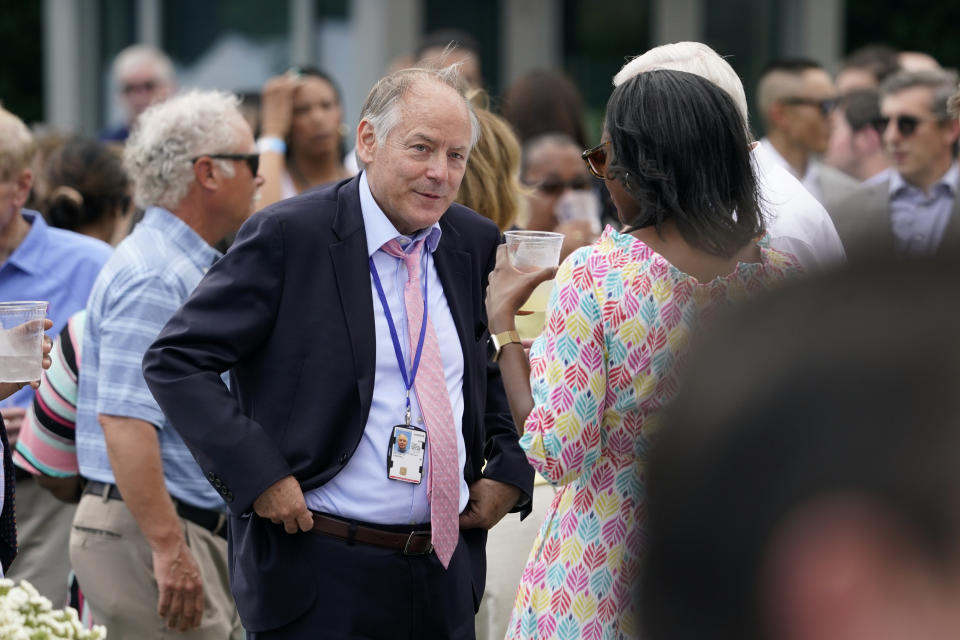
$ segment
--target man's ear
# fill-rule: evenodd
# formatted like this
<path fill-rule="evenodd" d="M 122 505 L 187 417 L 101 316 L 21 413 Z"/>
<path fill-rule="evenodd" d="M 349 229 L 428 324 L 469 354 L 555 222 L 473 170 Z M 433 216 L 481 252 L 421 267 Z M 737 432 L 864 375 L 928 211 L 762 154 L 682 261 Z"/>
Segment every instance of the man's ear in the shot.
<path fill-rule="evenodd" d="M 951 144 L 955 144 L 960 136 L 960 121 L 956 118 L 952 118 L 947 122 L 945 123 L 944 130 L 948 134 L 948 138 Z"/>
<path fill-rule="evenodd" d="M 17 209 L 22 208 L 29 197 L 33 180 L 33 173 L 31 169 L 27 168 L 21 171 L 14 181 L 16 186 L 16 191 L 14 195 L 13 202 Z"/>
<path fill-rule="evenodd" d="M 218 175 L 214 171 L 214 160 L 206 156 L 202 156 L 193 164 L 193 169 L 196 182 L 205 189 L 214 190 L 218 187 L 219 183 Z"/>
<path fill-rule="evenodd" d="M 357 155 L 364 164 L 368 164 L 372 161 L 377 145 L 376 137 L 373 126 L 368 120 L 364 119 L 360 123 L 357 130 Z"/>
<path fill-rule="evenodd" d="M 768 118 L 768 123 L 774 128 L 779 129 L 783 127 L 786 116 L 786 112 L 787 106 L 781 102 L 777 101 L 770 106 Z"/>

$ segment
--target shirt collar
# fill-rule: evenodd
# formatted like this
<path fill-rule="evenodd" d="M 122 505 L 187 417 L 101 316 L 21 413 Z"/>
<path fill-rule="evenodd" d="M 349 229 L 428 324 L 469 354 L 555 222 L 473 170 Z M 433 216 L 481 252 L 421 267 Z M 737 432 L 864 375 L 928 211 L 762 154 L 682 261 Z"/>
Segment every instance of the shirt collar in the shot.
<path fill-rule="evenodd" d="M 147 208 L 143 219 L 137 227 L 156 229 L 169 239 L 197 266 L 205 272 L 223 254 L 212 247 L 184 221 L 171 212 L 163 208 L 154 206 Z"/>
<path fill-rule="evenodd" d="M 773 159 L 784 167 L 788 172 L 799 180 L 803 176 L 798 176 L 790 165 L 768 138 L 764 137 L 760 141 L 761 146 L 769 155 Z"/>
<path fill-rule="evenodd" d="M 7 263 L 15 266 L 25 272 L 32 274 L 39 274 L 44 270 L 43 259 L 44 252 L 47 242 L 48 225 L 40 214 L 36 211 L 24 209 L 20 213 L 32 227 L 20 244 L 8 258 Z"/>
<path fill-rule="evenodd" d="M 954 161 L 946 173 L 928 190 L 932 197 L 937 197 L 941 191 L 945 189 L 946 193 L 952 197 L 956 196 L 960 182 L 960 166 L 957 161 Z M 899 196 L 906 190 L 913 190 L 920 191 L 917 187 L 908 183 L 898 171 L 894 170 L 890 170 L 889 194 L 891 198 Z"/>
<path fill-rule="evenodd" d="M 431 253 L 435 251 L 441 237 L 441 230 L 438 222 L 425 229 L 421 230 L 410 236 L 402 235 L 387 217 L 374 198 L 368 184 L 366 172 L 362 171 L 359 181 L 359 192 L 362 215 L 365 229 L 368 252 L 368 256 L 372 256 L 385 244 L 395 238 L 405 249 L 410 243 L 425 238 L 425 245 Z"/>

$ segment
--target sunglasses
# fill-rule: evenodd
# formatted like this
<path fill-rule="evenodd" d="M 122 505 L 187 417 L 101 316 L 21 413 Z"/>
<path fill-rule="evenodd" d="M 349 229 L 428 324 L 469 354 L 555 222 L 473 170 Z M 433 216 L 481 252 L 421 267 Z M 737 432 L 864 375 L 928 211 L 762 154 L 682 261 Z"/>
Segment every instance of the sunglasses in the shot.
<path fill-rule="evenodd" d="M 581 175 L 568 180 L 563 180 L 558 177 L 549 177 L 541 182 L 530 185 L 546 195 L 551 196 L 559 195 L 568 189 L 575 190 L 590 190 L 593 186 L 592 178 L 586 175 Z"/>
<path fill-rule="evenodd" d="M 206 154 L 192 158 L 191 162 L 196 163 L 201 157 L 208 157 L 212 159 L 220 159 L 240 161 L 244 161 L 250 169 L 252 176 L 257 176 L 259 165 L 259 153 L 242 154 L 232 153 L 221 153 L 217 154 Z"/>
<path fill-rule="evenodd" d="M 600 179 L 605 179 L 605 171 L 608 159 L 606 147 L 612 142 L 610 140 L 606 140 L 593 147 L 584 151 L 581 155 L 591 174 Z"/>
<path fill-rule="evenodd" d="M 937 121 L 932 118 L 922 118 L 911 115 L 901 115 L 892 120 L 901 135 L 905 137 L 909 137 L 915 133 L 917 128 L 921 123 L 929 121 Z M 878 132 L 883 135 L 891 122 L 891 118 L 887 117 L 881 117 L 876 122 L 876 127 Z"/>
<path fill-rule="evenodd" d="M 792 105 L 813 106 L 818 108 L 823 116 L 828 116 L 836 107 L 839 102 L 835 99 L 820 99 L 801 97 L 788 97 L 781 100 L 784 105 Z"/>
<path fill-rule="evenodd" d="M 122 86 L 121 90 L 124 95 L 128 95 L 139 92 L 153 92 L 158 87 L 158 83 L 153 80 L 148 80 L 140 83 L 127 83 Z"/>

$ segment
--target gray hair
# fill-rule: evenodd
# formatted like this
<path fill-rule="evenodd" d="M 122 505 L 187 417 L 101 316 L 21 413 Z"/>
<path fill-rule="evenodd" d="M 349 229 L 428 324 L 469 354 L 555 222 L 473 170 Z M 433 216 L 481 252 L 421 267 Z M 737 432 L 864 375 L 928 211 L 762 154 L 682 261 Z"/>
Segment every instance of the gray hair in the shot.
<path fill-rule="evenodd" d="M 13 179 L 23 170 L 30 166 L 36 154 L 37 146 L 34 137 L 21 119 L 10 112 L 0 107 L 0 181 L 8 181 Z"/>
<path fill-rule="evenodd" d="M 194 180 L 192 160 L 199 155 L 230 152 L 239 142 L 237 124 L 244 121 L 238 110 L 239 100 L 235 95 L 217 91 L 191 91 L 150 107 L 141 116 L 124 150 L 124 166 L 135 183 L 135 201 L 139 207 L 160 206 L 172 211 L 179 206 Z M 228 177 L 235 175 L 233 165 L 225 160 L 217 160 L 218 164 Z"/>
<path fill-rule="evenodd" d="M 115 84 L 119 84 L 121 78 L 133 70 L 145 65 L 152 65 L 159 79 L 167 84 L 172 84 L 175 78 L 174 69 L 172 62 L 169 57 L 160 50 L 152 46 L 143 44 L 136 44 L 123 49 L 115 58 L 112 65 L 112 77 Z"/>
<path fill-rule="evenodd" d="M 465 87 L 459 71 L 460 64 L 455 64 L 439 68 L 417 67 L 399 70 L 379 80 L 370 91 L 361 109 L 360 120 L 370 122 L 378 145 L 383 145 L 389 134 L 399 122 L 399 107 L 401 101 L 408 91 L 421 83 L 434 82 L 450 87 L 461 97 L 468 112 L 471 125 L 471 137 L 468 151 L 474 147 L 480 135 L 480 125 L 474 107 L 465 94 Z M 364 168 L 364 164 L 357 154 L 358 167 Z"/>
<path fill-rule="evenodd" d="M 948 105 L 949 110 L 953 117 L 960 118 L 960 86 L 957 91 L 950 99 Z"/>
<path fill-rule="evenodd" d="M 957 88 L 958 79 L 956 73 L 943 70 L 924 70 L 914 72 L 902 71 L 895 73 L 884 81 L 880 88 L 881 99 L 887 96 L 915 87 L 925 87 L 931 89 L 933 98 L 930 107 L 932 112 L 939 121 L 947 121 L 950 117 L 947 105 Z"/>
<path fill-rule="evenodd" d="M 616 88 L 640 73 L 659 69 L 688 72 L 703 77 L 722 89 L 731 96 L 744 122 L 748 139 L 753 139 L 749 129 L 749 118 L 748 105 L 742 81 L 730 64 L 710 47 L 700 42 L 685 41 L 658 46 L 627 62 L 614 77 L 613 83 Z"/>

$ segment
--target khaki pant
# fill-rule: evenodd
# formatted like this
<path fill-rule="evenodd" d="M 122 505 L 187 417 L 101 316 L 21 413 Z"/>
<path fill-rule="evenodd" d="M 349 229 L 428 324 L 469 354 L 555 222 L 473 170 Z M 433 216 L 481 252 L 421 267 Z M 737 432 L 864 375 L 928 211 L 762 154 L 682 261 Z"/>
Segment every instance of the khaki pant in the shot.
<path fill-rule="evenodd" d="M 201 625 L 192 631 L 182 634 L 167 628 L 163 619 L 157 613 L 158 589 L 153 570 L 152 552 L 128 508 L 122 501 L 105 499 L 95 495 L 83 495 L 78 507 L 69 542 L 70 559 L 82 590 L 90 606 L 95 623 L 106 625 L 110 640 L 146 640 L 174 638 L 186 640 L 242 640 L 244 635 L 229 587 L 226 540 L 182 518 L 186 541 L 199 565 L 204 587 L 204 611 Z"/>
<path fill-rule="evenodd" d="M 475 620 L 476 640 L 502 640 L 505 636 L 516 598 L 521 577 L 532 548 L 556 491 L 553 487 L 547 484 L 538 484 L 534 486 L 533 511 L 522 523 L 516 514 L 509 514 L 489 531 L 486 547 L 487 567 L 485 590 Z"/>
<path fill-rule="evenodd" d="M 70 565 L 68 554 L 68 540 L 76 506 L 59 501 L 32 478 L 17 482 L 15 499 L 18 542 L 18 553 L 5 577 L 15 581 L 26 579 L 43 595 L 50 599 L 56 608 L 63 607 L 67 602 Z"/>

